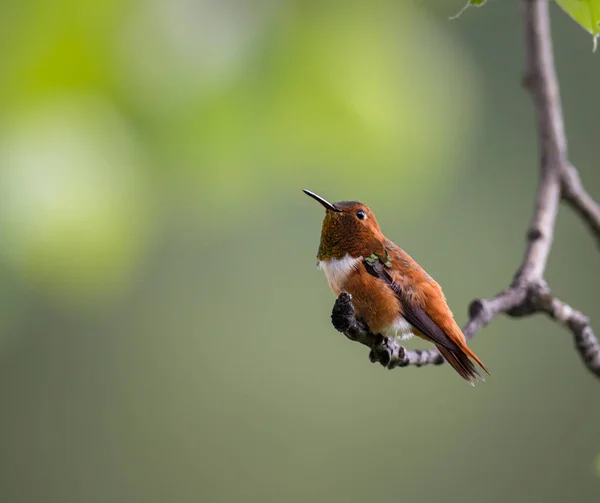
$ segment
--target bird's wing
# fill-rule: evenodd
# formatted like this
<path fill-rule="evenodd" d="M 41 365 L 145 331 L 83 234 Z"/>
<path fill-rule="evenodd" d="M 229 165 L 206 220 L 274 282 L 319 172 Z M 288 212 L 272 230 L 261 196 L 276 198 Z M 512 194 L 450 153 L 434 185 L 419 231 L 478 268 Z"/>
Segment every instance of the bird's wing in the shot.
<path fill-rule="evenodd" d="M 418 303 L 414 299 L 410 292 L 414 292 L 414 278 L 409 275 L 399 275 L 392 266 L 392 261 L 399 260 L 389 246 L 382 244 L 382 249 L 378 250 L 368 257 L 364 257 L 363 263 L 368 273 L 387 283 L 401 303 L 404 318 L 427 338 L 445 348 L 455 351 L 459 349 L 457 345 L 439 325 L 441 320 L 437 313 L 430 309 L 431 315 Z M 426 303 L 426 308 L 430 307 Z"/>

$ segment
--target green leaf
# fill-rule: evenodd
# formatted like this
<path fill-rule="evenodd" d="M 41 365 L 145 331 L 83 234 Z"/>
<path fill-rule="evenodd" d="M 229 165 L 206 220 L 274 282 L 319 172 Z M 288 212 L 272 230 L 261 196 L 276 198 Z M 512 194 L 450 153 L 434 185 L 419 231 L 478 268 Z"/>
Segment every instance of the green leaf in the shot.
<path fill-rule="evenodd" d="M 594 37 L 594 51 L 596 48 L 597 38 L 600 33 L 600 0 L 556 0 L 558 5 L 572 18 Z"/>
<path fill-rule="evenodd" d="M 456 19 L 461 16 L 466 9 L 470 7 L 480 7 L 484 5 L 487 1 L 488 0 L 468 0 L 465 6 L 455 15 L 449 18 L 452 20 Z"/>

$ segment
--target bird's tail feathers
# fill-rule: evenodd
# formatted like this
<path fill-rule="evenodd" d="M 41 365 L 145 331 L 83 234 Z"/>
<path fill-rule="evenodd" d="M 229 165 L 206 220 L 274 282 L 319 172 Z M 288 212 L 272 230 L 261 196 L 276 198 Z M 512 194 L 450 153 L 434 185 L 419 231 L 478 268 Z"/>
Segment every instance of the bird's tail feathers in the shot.
<path fill-rule="evenodd" d="M 472 360 L 474 360 L 489 376 L 489 372 L 483 363 L 466 345 L 460 346 L 455 350 L 449 349 L 440 345 L 436 345 L 441 354 L 444 358 L 456 371 L 456 372 L 468 382 L 473 385 L 477 381 L 483 381 L 484 379 L 478 371 Z"/>

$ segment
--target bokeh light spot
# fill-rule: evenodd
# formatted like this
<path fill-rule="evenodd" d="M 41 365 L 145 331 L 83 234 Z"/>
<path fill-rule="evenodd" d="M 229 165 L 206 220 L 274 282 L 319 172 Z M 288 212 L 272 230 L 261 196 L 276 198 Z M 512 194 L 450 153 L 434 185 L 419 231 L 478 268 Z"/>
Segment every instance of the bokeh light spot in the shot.
<path fill-rule="evenodd" d="M 140 171 L 142 167 L 141 156 L 131 131 L 108 101 L 93 98 L 69 95 L 11 119 L 11 128 L 5 127 L 0 144 L 0 227 L 5 238 L 1 253 L 26 281 L 51 293 L 70 298 L 80 298 L 85 295 L 119 291 L 125 288 L 147 233 L 147 197 Z"/>

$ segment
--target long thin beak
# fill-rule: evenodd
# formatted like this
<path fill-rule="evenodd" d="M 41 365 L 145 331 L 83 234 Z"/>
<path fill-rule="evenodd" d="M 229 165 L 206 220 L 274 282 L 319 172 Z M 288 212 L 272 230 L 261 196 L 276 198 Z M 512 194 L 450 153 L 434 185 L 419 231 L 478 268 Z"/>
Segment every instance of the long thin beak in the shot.
<path fill-rule="evenodd" d="M 337 212 L 343 211 L 337 208 L 332 204 L 325 199 L 310 191 L 306 189 L 303 189 L 303 192 L 307 195 L 321 203 L 326 209 Z"/>

